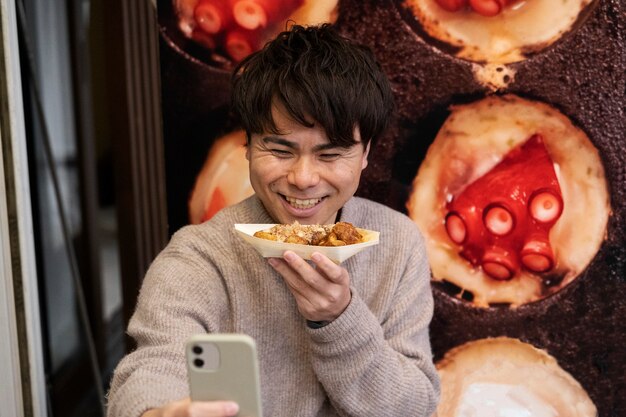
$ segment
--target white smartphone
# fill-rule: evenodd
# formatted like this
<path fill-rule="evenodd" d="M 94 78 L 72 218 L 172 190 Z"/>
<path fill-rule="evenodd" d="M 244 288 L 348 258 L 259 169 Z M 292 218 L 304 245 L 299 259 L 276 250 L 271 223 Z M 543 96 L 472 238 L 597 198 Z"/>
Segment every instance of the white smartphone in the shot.
<path fill-rule="evenodd" d="M 262 417 L 258 362 L 255 342 L 251 337 L 241 334 L 199 334 L 191 337 L 186 344 L 186 355 L 191 401 L 231 400 L 239 404 L 240 411 L 236 416 L 245 417 Z"/>

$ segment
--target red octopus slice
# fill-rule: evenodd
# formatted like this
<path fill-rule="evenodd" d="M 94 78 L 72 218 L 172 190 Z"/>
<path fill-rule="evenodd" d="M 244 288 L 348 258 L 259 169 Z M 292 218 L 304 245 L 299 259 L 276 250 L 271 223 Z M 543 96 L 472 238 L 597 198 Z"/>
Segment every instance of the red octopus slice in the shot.
<path fill-rule="evenodd" d="M 436 0 L 437 4 L 444 9 L 451 12 L 455 12 L 461 9 L 466 6 L 467 6 L 468 0 Z"/>
<path fill-rule="evenodd" d="M 489 16 L 487 17 L 495 16 L 501 13 L 505 6 L 511 4 L 514 0 L 469 0 L 470 6 L 478 13 L 484 16 Z"/>
<path fill-rule="evenodd" d="M 476 266 L 482 266 L 485 273 L 495 279 L 504 280 L 513 278 L 520 271 L 520 265 L 535 273 L 548 272 L 554 265 L 554 256 L 549 241 L 548 232 L 561 215 L 563 204 L 560 188 L 551 158 L 546 149 L 541 135 L 535 133 L 524 143 L 506 154 L 501 162 L 480 178 L 469 185 L 447 204 L 448 213 L 445 220 L 446 230 L 450 238 L 459 248 L 459 254 Z"/>
<path fill-rule="evenodd" d="M 232 11 L 224 1 L 214 0 L 201 0 L 196 6 L 194 10 L 194 18 L 199 28 L 207 34 L 214 35 L 231 25 L 232 19 Z"/>
<path fill-rule="evenodd" d="M 241 27 L 249 30 L 253 30 L 267 27 L 270 23 L 279 21 L 286 18 L 291 12 L 303 4 L 305 0 L 284 0 L 280 1 L 272 0 L 234 0 L 232 8 L 234 17 L 237 22 Z"/>

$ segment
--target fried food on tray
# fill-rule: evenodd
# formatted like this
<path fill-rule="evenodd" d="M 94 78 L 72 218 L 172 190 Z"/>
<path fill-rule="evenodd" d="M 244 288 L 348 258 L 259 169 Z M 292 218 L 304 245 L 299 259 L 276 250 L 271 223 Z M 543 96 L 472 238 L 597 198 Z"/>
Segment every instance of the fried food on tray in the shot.
<path fill-rule="evenodd" d="M 332 233 L 328 236 L 332 236 L 333 232 L 336 236 L 337 240 L 345 242 L 346 244 L 350 244 L 359 243 L 362 238 L 361 234 L 358 231 L 352 224 L 345 222 L 338 222 L 333 228 Z"/>
<path fill-rule="evenodd" d="M 297 221 L 292 224 L 278 224 L 269 229 L 258 231 L 254 234 L 255 237 L 275 241 L 307 245 L 322 246 L 342 246 L 359 243 L 362 243 L 364 238 L 358 230 L 351 223 L 345 222 L 339 222 L 335 224 L 325 225 L 302 225 Z"/>
<path fill-rule="evenodd" d="M 278 240 L 276 236 L 276 235 L 273 234 L 268 232 L 263 231 L 259 231 L 255 233 L 254 236 L 257 237 L 268 240 L 276 241 Z"/>

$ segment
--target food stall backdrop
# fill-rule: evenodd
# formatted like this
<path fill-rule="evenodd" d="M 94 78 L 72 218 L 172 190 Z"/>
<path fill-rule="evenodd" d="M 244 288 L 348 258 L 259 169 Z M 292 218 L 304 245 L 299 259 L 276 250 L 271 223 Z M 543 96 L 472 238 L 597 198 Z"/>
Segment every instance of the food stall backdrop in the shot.
<path fill-rule="evenodd" d="M 626 416 L 626 143 L 625 132 L 626 6 L 621 0 L 520 0 L 516 1 L 372 0 L 158 0 L 168 219 L 170 235 L 186 224 L 203 222 L 224 206 L 238 202 L 251 193 L 243 147 L 246 138 L 229 113 L 230 72 L 237 61 L 284 27 L 289 19 L 303 25 L 331 21 L 342 34 L 370 46 L 390 79 L 397 104 L 392 126 L 373 147 L 357 194 L 406 213 L 417 223 L 427 239 L 433 278 L 435 312 L 430 331 L 434 357 L 442 374 L 444 395 L 438 414 L 443 417 L 473 405 L 463 392 L 482 388 L 484 395 L 523 396 L 528 403 L 543 395 L 536 405 L 519 406 L 538 415 L 585 415 L 616 416 Z M 489 365 L 489 355 L 511 367 Z M 566 411 L 571 404 L 579 404 L 578 411 Z M 510 386 L 527 384 L 522 390 Z"/>

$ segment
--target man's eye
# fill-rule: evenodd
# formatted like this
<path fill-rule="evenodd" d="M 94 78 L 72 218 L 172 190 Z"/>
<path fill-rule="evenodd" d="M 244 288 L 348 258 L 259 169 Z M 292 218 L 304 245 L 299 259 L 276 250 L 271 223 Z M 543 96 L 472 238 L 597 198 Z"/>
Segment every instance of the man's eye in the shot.
<path fill-rule="evenodd" d="M 342 155 L 338 153 L 325 153 L 320 155 L 320 159 L 324 160 L 325 161 L 332 161 L 337 159 Z"/>
<path fill-rule="evenodd" d="M 287 157 L 291 155 L 291 152 L 287 151 L 288 150 L 276 149 L 270 149 L 271 153 L 276 156 L 281 157 Z"/>

